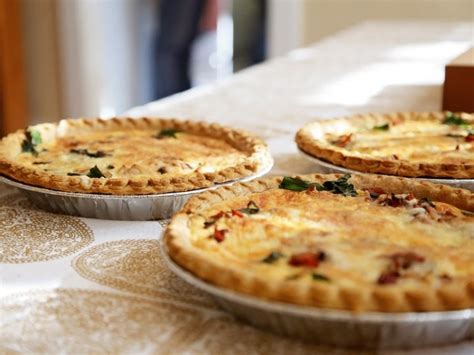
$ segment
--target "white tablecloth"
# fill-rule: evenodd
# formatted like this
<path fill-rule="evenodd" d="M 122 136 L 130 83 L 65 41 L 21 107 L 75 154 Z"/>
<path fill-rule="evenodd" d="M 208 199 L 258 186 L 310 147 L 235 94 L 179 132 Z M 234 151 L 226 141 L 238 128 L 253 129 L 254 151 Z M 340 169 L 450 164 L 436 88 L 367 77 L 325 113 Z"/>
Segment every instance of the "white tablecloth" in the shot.
<path fill-rule="evenodd" d="M 56 215 L 37 210 L 13 188 L 0 187 L 0 353 L 186 353 L 319 353 L 344 354 L 361 352 L 339 349 L 334 349 L 283 338 L 240 323 L 216 307 L 210 298 L 180 281 L 165 268 L 156 243 L 161 236 L 165 223 L 160 221 L 140 222 L 98 220 Z M 126 115 L 139 117 L 143 115 L 207 120 L 246 129 L 261 135 L 269 144 L 275 160 L 274 174 L 312 172 L 311 164 L 298 155 L 293 139 L 294 133 L 305 122 L 359 112 L 379 111 L 440 110 L 444 64 L 468 48 L 474 41 L 473 23 L 370 22 L 338 34 L 311 47 L 294 51 L 285 57 L 270 61 L 242 72 L 222 82 L 188 91 L 163 100 L 130 110 Z M 416 350 L 420 354 L 473 354 L 474 342 L 464 343 L 443 348 Z"/>

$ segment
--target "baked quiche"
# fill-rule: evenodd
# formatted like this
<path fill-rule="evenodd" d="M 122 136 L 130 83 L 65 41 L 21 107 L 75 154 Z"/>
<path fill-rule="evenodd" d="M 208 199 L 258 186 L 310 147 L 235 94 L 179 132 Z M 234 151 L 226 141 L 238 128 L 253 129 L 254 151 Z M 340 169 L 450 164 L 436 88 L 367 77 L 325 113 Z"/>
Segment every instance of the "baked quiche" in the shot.
<path fill-rule="evenodd" d="M 325 308 L 357 311 L 401 312 L 454 310 L 474 307 L 474 194 L 469 191 L 405 178 L 376 175 L 339 175 L 335 174 L 271 178 L 233 185 L 204 193 L 189 200 L 184 209 L 174 216 L 165 234 L 166 249 L 174 261 L 200 278 L 219 286 L 266 299 Z"/>
<path fill-rule="evenodd" d="M 148 118 L 133 119 L 123 118 L 114 118 L 109 120 L 97 119 L 73 119 L 63 120 L 56 124 L 40 124 L 9 135 L 0 141 L 0 173 L 21 182 L 41 187 L 70 192 L 97 193 L 122 195 L 137 194 L 148 194 L 184 191 L 207 187 L 212 185 L 250 176 L 271 166 L 272 160 L 267 147 L 262 140 L 245 132 L 203 122 Z"/>
<path fill-rule="evenodd" d="M 433 177 L 465 179 L 474 177 L 474 114 L 443 112 L 445 113 L 405 113 L 383 114 L 367 114 L 310 123 L 298 131 L 296 138 L 297 145 L 304 152 L 315 157 L 339 166 L 362 172 L 377 173 L 410 177 Z"/>

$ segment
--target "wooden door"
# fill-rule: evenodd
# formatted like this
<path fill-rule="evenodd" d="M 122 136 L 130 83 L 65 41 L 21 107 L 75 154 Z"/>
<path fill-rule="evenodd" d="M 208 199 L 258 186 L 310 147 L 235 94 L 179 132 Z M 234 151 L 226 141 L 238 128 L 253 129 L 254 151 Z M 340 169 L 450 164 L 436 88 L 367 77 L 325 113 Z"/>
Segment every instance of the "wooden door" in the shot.
<path fill-rule="evenodd" d="M 20 0 L 0 0 L 0 136 L 4 135 L 26 126 L 27 118 L 27 107 L 23 44 L 23 40 L 21 28 L 21 7 Z"/>

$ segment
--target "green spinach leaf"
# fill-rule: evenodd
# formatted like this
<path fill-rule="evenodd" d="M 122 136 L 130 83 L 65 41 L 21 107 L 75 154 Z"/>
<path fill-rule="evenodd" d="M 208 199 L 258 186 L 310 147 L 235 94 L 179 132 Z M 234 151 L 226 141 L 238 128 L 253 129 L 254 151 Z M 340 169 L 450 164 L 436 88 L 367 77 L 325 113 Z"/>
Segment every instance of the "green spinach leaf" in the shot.
<path fill-rule="evenodd" d="M 387 123 L 385 124 L 384 124 L 376 126 L 373 127 L 373 130 L 384 131 L 388 131 L 390 127 L 388 123 Z"/>
<path fill-rule="evenodd" d="M 329 282 L 332 280 L 326 276 L 322 274 L 313 272 L 312 275 L 312 279 L 318 281 Z"/>
<path fill-rule="evenodd" d="M 167 129 L 160 131 L 158 134 L 154 136 L 154 138 L 161 139 L 168 137 L 177 138 L 177 136 L 176 134 L 181 132 L 180 130 L 174 129 Z"/>
<path fill-rule="evenodd" d="M 284 255 L 278 252 L 271 252 L 268 256 L 263 259 L 262 258 L 262 262 L 270 264 L 275 262 L 283 256 Z"/>
<path fill-rule="evenodd" d="M 445 118 L 442 123 L 444 124 L 451 125 L 457 125 L 459 126 L 464 125 L 468 125 L 468 122 L 463 119 L 459 116 L 458 116 L 451 112 L 447 112 Z"/>
<path fill-rule="evenodd" d="M 105 176 L 96 165 L 95 166 L 91 168 L 89 172 L 86 176 L 88 176 L 90 178 L 99 178 L 104 177 L 105 179 Z"/>
<path fill-rule="evenodd" d="M 38 145 L 42 143 L 42 139 L 41 135 L 38 131 L 31 129 L 29 129 L 25 131 L 25 138 L 22 143 L 22 152 L 28 152 L 36 156 L 38 155 L 37 146 Z"/>

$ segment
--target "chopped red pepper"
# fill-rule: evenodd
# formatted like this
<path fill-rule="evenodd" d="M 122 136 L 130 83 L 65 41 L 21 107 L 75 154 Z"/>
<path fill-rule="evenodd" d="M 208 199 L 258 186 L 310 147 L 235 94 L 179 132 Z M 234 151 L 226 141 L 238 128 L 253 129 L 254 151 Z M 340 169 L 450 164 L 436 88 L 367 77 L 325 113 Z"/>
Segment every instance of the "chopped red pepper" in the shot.
<path fill-rule="evenodd" d="M 343 135 L 338 138 L 334 143 L 335 145 L 340 147 L 344 147 L 351 141 L 352 135 L 353 134 L 346 134 L 348 135 Z"/>
<path fill-rule="evenodd" d="M 385 284 L 391 284 L 396 283 L 396 282 L 401 275 L 400 274 L 398 271 L 386 271 L 381 274 L 377 281 L 377 283 L 382 285 Z"/>
<path fill-rule="evenodd" d="M 212 219 L 217 220 L 225 216 L 227 214 L 223 211 L 221 211 L 216 214 L 210 217 Z"/>
<path fill-rule="evenodd" d="M 425 261 L 425 257 L 424 257 L 413 252 L 401 252 L 386 256 L 391 260 L 391 264 L 386 271 L 382 272 L 377 281 L 378 284 L 389 284 L 394 283 L 402 276 L 400 272 L 402 268 L 403 269 L 407 269 L 413 265 L 413 263 L 420 263 Z"/>
<path fill-rule="evenodd" d="M 474 142 L 474 134 L 471 133 L 469 134 L 465 137 L 465 141 L 468 142 Z"/>
<path fill-rule="evenodd" d="M 243 216 L 242 212 L 233 209 L 232 211 L 231 209 L 232 216 L 237 216 L 241 218 L 243 218 Z"/>
<path fill-rule="evenodd" d="M 258 207 L 253 207 L 249 208 L 250 207 L 240 210 L 235 210 L 233 209 L 229 211 L 220 211 L 216 214 L 214 215 L 209 217 L 209 220 L 204 222 L 204 228 L 208 228 L 213 225 L 220 219 L 224 217 L 228 218 L 231 217 L 237 216 L 241 218 L 245 217 L 244 216 L 243 213 L 246 213 L 253 214 L 258 212 Z M 249 206 L 255 205 L 255 202 L 251 201 L 248 205 Z"/>
<path fill-rule="evenodd" d="M 319 264 L 319 262 L 324 260 L 325 258 L 325 253 L 320 251 L 316 252 L 306 252 L 292 255 L 290 259 L 289 260 L 289 264 L 293 266 L 313 267 L 317 267 Z"/>
<path fill-rule="evenodd" d="M 219 243 L 225 240 L 225 235 L 228 231 L 229 230 L 223 229 L 224 230 L 220 230 L 216 228 L 215 227 L 214 234 L 214 239 Z"/>
<path fill-rule="evenodd" d="M 398 270 L 400 268 L 406 269 L 410 267 L 413 263 L 420 263 L 425 261 L 425 258 L 413 252 L 407 252 L 403 253 L 396 253 L 389 256 L 393 263 L 394 268 Z"/>
<path fill-rule="evenodd" d="M 379 194 L 385 194 L 385 192 L 382 188 L 378 187 L 373 187 L 375 188 L 370 188 L 368 189 L 369 193 L 373 192 Z"/>

